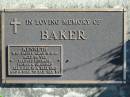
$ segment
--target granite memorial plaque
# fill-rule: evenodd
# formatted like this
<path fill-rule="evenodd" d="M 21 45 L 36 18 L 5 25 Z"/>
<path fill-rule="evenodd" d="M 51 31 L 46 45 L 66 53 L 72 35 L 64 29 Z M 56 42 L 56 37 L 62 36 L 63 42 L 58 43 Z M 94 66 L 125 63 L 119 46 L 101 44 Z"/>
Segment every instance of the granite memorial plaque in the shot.
<path fill-rule="evenodd" d="M 125 81 L 126 77 L 126 70 L 125 72 L 126 65 L 125 61 L 126 55 L 125 53 L 126 49 L 125 42 L 126 24 L 126 20 L 125 13 L 124 9 L 85 9 L 67 9 L 59 10 L 61 9 L 37 10 L 6 10 L 8 9 L 2 11 L 1 19 L 2 18 L 1 24 L 2 34 L 2 83 L 121 83 Z"/>

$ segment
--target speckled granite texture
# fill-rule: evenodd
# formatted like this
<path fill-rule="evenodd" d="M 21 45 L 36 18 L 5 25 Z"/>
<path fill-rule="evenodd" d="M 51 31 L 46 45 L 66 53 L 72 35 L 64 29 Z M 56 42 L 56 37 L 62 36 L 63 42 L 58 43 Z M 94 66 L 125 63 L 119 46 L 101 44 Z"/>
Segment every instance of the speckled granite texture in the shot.
<path fill-rule="evenodd" d="M 41 85 L 32 84 L 8 85 L 10 84 L 6 85 L 2 84 L 0 90 L 0 96 L 7 97 L 130 97 L 130 83 L 129 85 L 130 77 L 130 54 L 130 42 L 128 39 L 127 44 L 127 68 L 128 72 L 127 73 L 127 77 L 128 81 L 127 84 L 98 84 L 92 85 L 88 84 L 84 85 L 66 85 L 68 84 L 62 85 L 51 85 L 39 84 Z M 0 0 L 0 9 L 9 8 L 7 9 L 24 8 L 33 8 L 31 9 L 42 8 L 46 9 L 49 8 L 100 8 L 117 8 L 124 7 L 128 9 L 128 20 L 130 23 L 130 12 L 129 8 L 130 4 L 130 0 Z M 130 32 L 130 26 L 129 28 L 129 34 Z M 128 37 L 129 39 L 129 35 L 128 33 Z"/>

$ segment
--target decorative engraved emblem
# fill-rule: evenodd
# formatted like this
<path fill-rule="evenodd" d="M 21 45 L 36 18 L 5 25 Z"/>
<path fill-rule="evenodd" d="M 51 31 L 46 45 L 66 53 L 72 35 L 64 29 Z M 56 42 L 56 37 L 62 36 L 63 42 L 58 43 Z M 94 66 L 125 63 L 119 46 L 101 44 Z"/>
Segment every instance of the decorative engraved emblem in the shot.
<path fill-rule="evenodd" d="M 22 23 L 16 19 L 18 18 L 14 18 L 14 20 L 10 22 L 11 23 L 9 24 L 14 26 L 14 34 L 18 33 L 17 32 L 17 25 L 20 25 Z"/>

